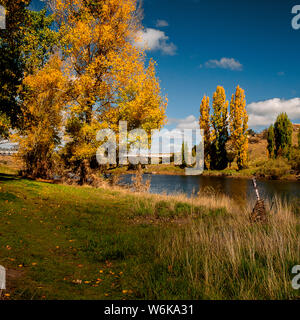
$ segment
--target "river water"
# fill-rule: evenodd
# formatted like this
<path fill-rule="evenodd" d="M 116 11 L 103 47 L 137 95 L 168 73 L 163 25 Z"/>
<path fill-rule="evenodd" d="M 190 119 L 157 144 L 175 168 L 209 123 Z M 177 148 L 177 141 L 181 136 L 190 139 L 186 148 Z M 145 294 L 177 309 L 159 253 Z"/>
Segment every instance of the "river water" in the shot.
<path fill-rule="evenodd" d="M 181 193 L 191 196 L 203 191 L 203 193 L 212 192 L 218 194 L 224 194 L 237 201 L 245 204 L 254 201 L 256 198 L 252 182 L 250 179 L 240 179 L 221 177 L 193 176 L 154 175 L 145 175 L 143 179 L 151 179 L 151 183 L 150 192 L 156 194 L 176 194 Z M 262 180 L 258 180 L 257 184 L 262 198 L 272 200 L 276 197 L 294 204 L 300 202 L 300 181 L 284 181 Z M 131 175 L 126 175 L 122 177 L 121 184 L 131 185 Z"/>

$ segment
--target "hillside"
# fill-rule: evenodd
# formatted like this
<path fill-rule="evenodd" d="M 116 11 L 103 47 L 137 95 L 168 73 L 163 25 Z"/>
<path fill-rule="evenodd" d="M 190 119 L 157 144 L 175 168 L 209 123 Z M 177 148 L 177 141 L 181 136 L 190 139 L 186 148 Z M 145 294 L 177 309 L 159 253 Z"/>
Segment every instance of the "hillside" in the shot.
<path fill-rule="evenodd" d="M 264 132 L 257 134 L 253 137 L 249 137 L 249 158 L 250 162 L 255 161 L 266 159 L 267 159 L 268 155 L 267 150 L 267 141 L 265 137 L 264 136 Z M 293 146 L 297 146 L 298 144 L 298 133 L 300 129 L 300 124 L 294 124 L 293 127 L 293 135 L 292 140 Z"/>
<path fill-rule="evenodd" d="M 298 134 L 300 130 L 300 124 L 294 124 L 293 127 L 294 127 L 293 134 L 293 145 L 298 145 Z"/>

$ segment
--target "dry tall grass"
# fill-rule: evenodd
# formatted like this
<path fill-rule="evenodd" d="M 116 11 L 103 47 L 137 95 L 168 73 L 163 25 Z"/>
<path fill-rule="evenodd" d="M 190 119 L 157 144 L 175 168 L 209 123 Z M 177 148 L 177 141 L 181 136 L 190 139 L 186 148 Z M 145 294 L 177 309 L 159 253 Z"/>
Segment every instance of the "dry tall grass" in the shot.
<path fill-rule="evenodd" d="M 240 210 L 233 210 L 215 217 L 205 216 L 185 225 L 182 230 L 177 230 L 168 237 L 161 239 L 159 244 L 157 264 L 163 265 L 171 271 L 167 277 L 173 285 L 167 285 L 168 290 L 174 294 L 177 289 L 181 291 L 182 298 L 205 299 L 288 299 L 300 298 L 300 293 L 292 288 L 291 282 L 293 277 L 291 273 L 292 267 L 300 264 L 300 234 L 299 230 L 300 224 L 299 217 L 293 214 L 288 206 L 277 200 L 275 208 L 270 215 L 268 224 L 250 224 L 248 217 L 251 207 Z M 153 287 L 152 297 L 156 297 L 157 289 Z M 158 298 L 168 298 L 160 295 L 167 288 L 162 288 Z M 222 205 L 215 199 L 218 206 Z M 180 278 L 181 286 L 177 285 Z M 209 201 L 207 205 L 213 205 Z"/>
<path fill-rule="evenodd" d="M 200 197 L 188 198 L 183 195 L 154 195 L 139 193 L 134 196 L 133 200 L 134 216 L 151 217 L 155 219 L 170 218 L 175 221 L 178 219 L 178 225 L 168 231 L 167 235 L 163 232 L 161 238 L 157 240 L 156 259 L 152 263 L 149 271 L 141 276 L 147 290 L 144 296 L 150 299 L 217 299 L 238 299 L 242 300 L 265 299 L 300 299 L 300 292 L 292 288 L 292 267 L 300 264 L 300 218 L 290 204 L 284 203 L 279 199 L 275 199 L 275 204 L 265 203 L 269 214 L 267 223 L 250 223 L 249 215 L 255 204 L 254 202 L 242 207 L 224 195 L 201 193 Z"/>

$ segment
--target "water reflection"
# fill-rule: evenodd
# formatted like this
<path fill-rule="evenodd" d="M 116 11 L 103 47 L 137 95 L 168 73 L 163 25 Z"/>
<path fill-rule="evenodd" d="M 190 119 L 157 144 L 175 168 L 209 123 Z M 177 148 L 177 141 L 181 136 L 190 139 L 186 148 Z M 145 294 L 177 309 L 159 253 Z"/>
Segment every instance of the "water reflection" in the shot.
<path fill-rule="evenodd" d="M 214 190 L 218 193 L 224 194 L 244 205 L 248 202 L 255 200 L 255 193 L 252 185 L 252 181 L 247 179 L 238 179 L 219 177 L 189 176 L 151 175 L 151 187 L 150 192 L 157 194 L 174 194 L 183 193 L 189 196 L 197 194 L 199 191 L 203 193 L 206 187 Z M 257 182 L 261 195 L 265 199 L 273 200 L 276 197 L 289 202 L 295 202 L 300 200 L 300 183 L 297 181 L 266 181 L 262 180 Z M 122 183 L 129 184 L 131 183 L 131 176 L 127 175 L 122 178 Z M 149 179 L 149 176 L 145 175 L 145 179 Z"/>

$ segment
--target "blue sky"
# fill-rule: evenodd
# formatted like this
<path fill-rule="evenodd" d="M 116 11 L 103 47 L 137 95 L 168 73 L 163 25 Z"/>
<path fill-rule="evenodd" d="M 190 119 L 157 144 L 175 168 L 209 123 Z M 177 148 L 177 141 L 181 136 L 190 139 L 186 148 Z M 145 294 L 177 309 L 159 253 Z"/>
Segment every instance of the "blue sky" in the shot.
<path fill-rule="evenodd" d="M 300 4 L 300 1 L 278 0 L 253 0 L 249 1 L 229 0 L 144 0 L 143 39 L 148 48 L 148 56 L 154 58 L 158 64 L 157 69 L 163 92 L 168 96 L 169 102 L 167 113 L 170 123 L 170 127 L 195 127 L 199 114 L 200 101 L 205 93 L 211 97 L 218 84 L 224 86 L 229 100 L 237 85 L 245 89 L 250 120 L 250 126 L 256 129 L 267 127 L 274 119 L 279 112 L 286 111 L 295 124 L 300 122 L 300 30 L 294 30 L 291 25 L 291 21 L 294 16 L 291 12 L 294 5 Z M 40 9 L 43 4 L 38 0 L 34 0 L 32 6 L 36 9 Z"/>

